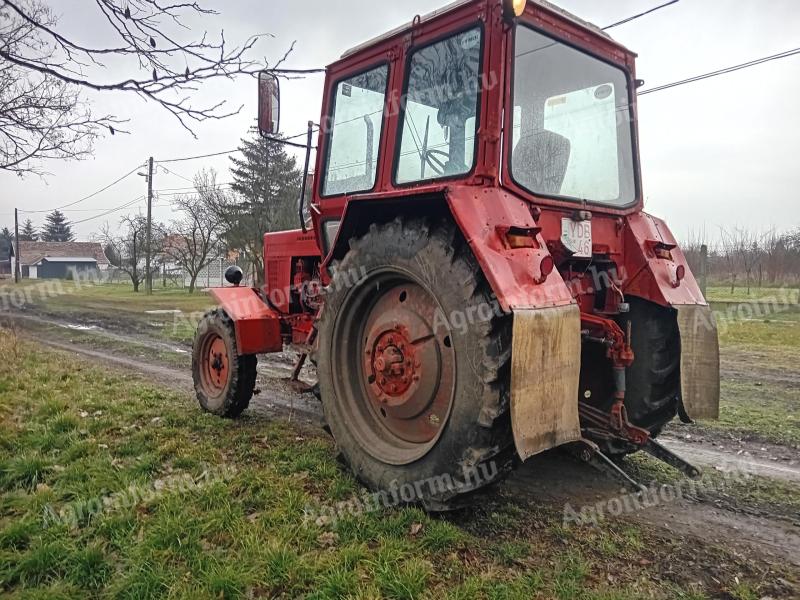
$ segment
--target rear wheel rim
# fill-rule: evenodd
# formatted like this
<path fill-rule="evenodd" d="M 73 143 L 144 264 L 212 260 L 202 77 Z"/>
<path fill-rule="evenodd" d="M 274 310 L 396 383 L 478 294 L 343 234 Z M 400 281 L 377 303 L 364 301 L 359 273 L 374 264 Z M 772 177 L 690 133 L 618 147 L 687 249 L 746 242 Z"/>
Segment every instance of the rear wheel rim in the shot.
<path fill-rule="evenodd" d="M 228 348 L 222 337 L 215 333 L 209 333 L 203 340 L 201 347 L 201 353 L 200 378 L 202 386 L 208 395 L 215 398 L 221 396 L 227 387 L 230 374 L 230 362 Z"/>
<path fill-rule="evenodd" d="M 332 338 L 333 378 L 337 398 L 353 435 L 366 452 L 386 463 L 400 465 L 418 460 L 427 454 L 440 438 L 450 417 L 455 393 L 456 363 L 450 330 L 441 308 L 434 295 L 412 277 L 392 270 L 374 276 L 351 292 L 340 311 Z"/>

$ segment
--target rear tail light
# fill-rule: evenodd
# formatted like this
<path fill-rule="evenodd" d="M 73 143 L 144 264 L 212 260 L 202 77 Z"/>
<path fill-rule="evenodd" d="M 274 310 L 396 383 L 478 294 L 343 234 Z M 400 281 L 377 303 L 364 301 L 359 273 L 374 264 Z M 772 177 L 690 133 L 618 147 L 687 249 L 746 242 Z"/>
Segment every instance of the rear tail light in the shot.
<path fill-rule="evenodd" d="M 555 267 L 553 257 L 548 255 L 543 258 L 540 264 L 540 271 L 543 277 L 549 276 L 553 271 Z"/>
<path fill-rule="evenodd" d="M 537 249 L 541 247 L 538 241 L 537 237 L 542 230 L 538 227 L 525 228 L 515 227 L 511 227 L 503 232 L 507 246 L 511 249 L 515 249 L 528 248 Z"/>
<path fill-rule="evenodd" d="M 545 282 L 550 274 L 552 273 L 555 267 L 554 260 L 551 255 L 546 255 L 548 256 L 543 257 L 540 263 L 539 267 L 540 273 L 539 277 L 535 280 L 538 285 Z"/>
<path fill-rule="evenodd" d="M 672 260 L 672 256 L 670 250 L 662 247 L 654 247 L 654 253 L 656 257 L 661 259 L 668 260 Z"/>
<path fill-rule="evenodd" d="M 686 277 L 686 269 L 684 265 L 677 265 L 674 270 L 674 278 L 672 282 L 673 287 L 678 288 L 681 284 L 682 280 Z"/>

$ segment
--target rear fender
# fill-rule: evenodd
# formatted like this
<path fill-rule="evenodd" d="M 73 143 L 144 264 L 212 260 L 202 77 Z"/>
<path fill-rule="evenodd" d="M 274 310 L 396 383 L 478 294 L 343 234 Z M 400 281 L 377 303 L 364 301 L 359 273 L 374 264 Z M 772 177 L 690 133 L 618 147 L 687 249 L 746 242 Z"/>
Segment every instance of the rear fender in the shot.
<path fill-rule="evenodd" d="M 280 352 L 283 348 L 279 315 L 265 303 L 255 289 L 238 287 L 212 288 L 209 292 L 231 319 L 234 325 L 238 354 L 243 355 L 251 355 L 265 353 Z"/>
<path fill-rule="evenodd" d="M 676 310 L 681 342 L 681 393 L 684 411 L 690 419 L 719 419 L 720 373 L 718 330 L 712 310 L 708 305 L 677 241 L 664 221 L 645 213 L 638 213 L 628 217 L 627 259 L 632 267 L 631 277 L 625 284 L 623 290 L 626 294 L 641 297 Z M 659 258 L 653 250 L 658 246 L 669 249 L 668 259 Z M 676 276 L 677 270 L 682 265 L 685 275 L 681 281 Z"/>

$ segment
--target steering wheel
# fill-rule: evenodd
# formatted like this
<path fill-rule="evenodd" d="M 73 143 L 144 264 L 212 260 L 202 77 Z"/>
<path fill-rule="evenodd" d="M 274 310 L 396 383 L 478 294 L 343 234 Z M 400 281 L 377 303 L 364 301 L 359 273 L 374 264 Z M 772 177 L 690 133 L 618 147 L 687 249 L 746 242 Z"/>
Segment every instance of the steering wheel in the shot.
<path fill-rule="evenodd" d="M 438 176 L 444 175 L 447 163 L 438 157 L 443 157 L 449 160 L 449 154 L 443 150 L 435 149 L 431 149 L 424 152 L 424 161 L 433 171 Z"/>

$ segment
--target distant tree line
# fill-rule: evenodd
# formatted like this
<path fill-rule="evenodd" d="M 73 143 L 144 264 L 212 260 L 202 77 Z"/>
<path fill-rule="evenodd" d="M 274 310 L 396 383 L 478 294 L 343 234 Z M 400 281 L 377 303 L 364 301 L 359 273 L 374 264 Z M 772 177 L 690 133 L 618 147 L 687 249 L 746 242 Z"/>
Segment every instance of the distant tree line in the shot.
<path fill-rule="evenodd" d="M 682 244 L 682 248 L 693 271 L 697 276 L 702 271 L 701 248 L 706 244 L 707 252 L 706 272 L 710 283 L 729 287 L 732 295 L 737 289 L 744 289 L 749 294 L 755 288 L 800 284 L 800 227 L 783 233 L 772 230 L 765 233 L 758 233 L 742 227 L 720 228 L 718 242 L 711 244 L 705 241 L 703 235 L 691 234 Z"/>

